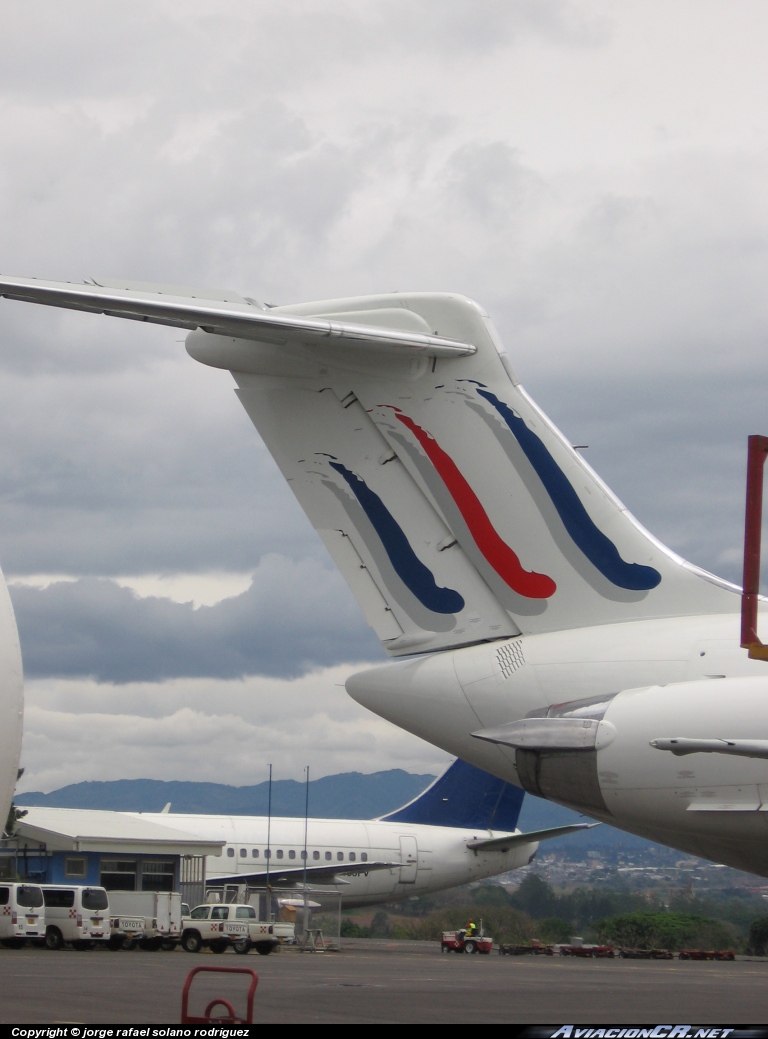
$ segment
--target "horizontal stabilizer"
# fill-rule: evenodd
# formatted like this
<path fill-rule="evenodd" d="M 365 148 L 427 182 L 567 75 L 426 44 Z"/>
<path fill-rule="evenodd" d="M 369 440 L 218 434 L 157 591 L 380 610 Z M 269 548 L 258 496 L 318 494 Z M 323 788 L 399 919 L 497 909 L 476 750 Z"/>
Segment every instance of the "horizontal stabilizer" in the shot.
<path fill-rule="evenodd" d="M 603 824 L 597 822 L 593 823 L 585 823 L 571 824 L 524 833 L 517 833 L 497 838 L 475 840 L 467 842 L 467 847 L 473 850 L 495 850 L 504 851 L 517 846 L 532 843 L 537 843 L 583 830 L 589 829 Z"/>
<path fill-rule="evenodd" d="M 668 751 L 678 756 L 682 756 L 695 753 L 714 753 L 763 759 L 768 758 L 768 740 L 756 740 L 713 738 L 707 739 L 674 737 L 676 738 L 658 738 L 650 741 L 650 746 L 656 749 Z"/>
<path fill-rule="evenodd" d="M 206 299 L 203 293 L 198 297 L 172 296 L 163 285 L 155 290 L 107 287 L 96 284 L 81 285 L 4 277 L 0 276 L 0 297 L 154 323 L 254 341 L 292 343 L 307 345 L 335 340 L 359 346 L 382 350 L 396 350 L 436 357 L 464 356 L 476 352 L 473 345 L 421 332 L 355 322 L 293 316 L 269 309 L 232 293 L 229 299 Z"/>
<path fill-rule="evenodd" d="M 405 864 L 399 861 L 376 861 L 366 862 L 306 867 L 306 880 L 310 883 L 350 883 L 343 878 L 346 874 L 357 875 L 389 869 L 398 869 Z M 232 883 L 256 885 L 265 883 L 268 875 L 270 885 L 281 886 L 297 883 L 305 878 L 304 866 L 299 865 L 291 868 L 280 868 L 267 873 L 266 869 L 252 871 L 247 873 L 227 874 L 207 873 L 206 883 Z"/>

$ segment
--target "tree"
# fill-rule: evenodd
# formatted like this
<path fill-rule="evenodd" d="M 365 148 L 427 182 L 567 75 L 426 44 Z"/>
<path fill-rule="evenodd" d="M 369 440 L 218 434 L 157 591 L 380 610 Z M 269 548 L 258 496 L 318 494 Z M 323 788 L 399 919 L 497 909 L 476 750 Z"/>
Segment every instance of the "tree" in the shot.
<path fill-rule="evenodd" d="M 650 949 L 655 948 L 678 950 L 682 948 L 696 948 L 713 949 L 733 947 L 735 934 L 723 922 L 687 913 L 640 911 L 607 918 L 597 925 L 599 940 L 628 948 Z"/>
<path fill-rule="evenodd" d="M 753 921 L 750 926 L 749 931 L 748 945 L 746 950 L 748 954 L 764 956 L 768 953 L 768 916 L 764 916 Z"/>

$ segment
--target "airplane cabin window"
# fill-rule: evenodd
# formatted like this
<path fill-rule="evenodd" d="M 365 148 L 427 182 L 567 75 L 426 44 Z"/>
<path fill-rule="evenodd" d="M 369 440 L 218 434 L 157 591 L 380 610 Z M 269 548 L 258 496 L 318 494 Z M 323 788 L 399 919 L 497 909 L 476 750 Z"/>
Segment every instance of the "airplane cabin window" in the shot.
<path fill-rule="evenodd" d="M 338 852 L 337 853 L 337 860 L 339 861 L 343 861 L 344 859 L 344 853 L 340 851 Z"/>
<path fill-rule="evenodd" d="M 349 857 L 349 861 L 352 862 L 356 861 L 356 853 L 354 852 L 350 852 Z"/>
<path fill-rule="evenodd" d="M 278 849 L 280 850 L 277 850 L 277 857 L 278 859 L 282 859 L 284 854 L 282 849 Z"/>
<path fill-rule="evenodd" d="M 255 858 L 259 858 L 259 849 L 255 848 L 253 849 L 252 850 L 252 857 Z"/>
<path fill-rule="evenodd" d="M 329 862 L 332 858 L 332 854 L 330 851 L 326 851 L 325 854 L 325 859 Z"/>
<path fill-rule="evenodd" d="M 240 852 L 240 857 L 243 858 L 247 857 L 247 849 L 241 847 Z"/>
<path fill-rule="evenodd" d="M 366 862 L 368 861 L 368 856 L 366 852 L 362 852 L 364 853 L 361 853 L 361 861 Z"/>
<path fill-rule="evenodd" d="M 230 857 L 234 857 L 235 853 L 235 852 L 234 848 L 228 846 L 227 851 L 227 856 Z"/>
<path fill-rule="evenodd" d="M 296 858 L 296 854 L 295 850 L 289 850 L 289 851 L 288 855 L 289 859 L 294 859 Z"/>
<path fill-rule="evenodd" d="M 301 857 L 303 860 L 307 859 L 308 855 L 307 851 L 302 849 L 301 853 Z"/>
<path fill-rule="evenodd" d="M 318 851 L 313 851 L 312 856 L 314 861 L 315 860 L 319 860 L 320 858 L 320 852 Z"/>

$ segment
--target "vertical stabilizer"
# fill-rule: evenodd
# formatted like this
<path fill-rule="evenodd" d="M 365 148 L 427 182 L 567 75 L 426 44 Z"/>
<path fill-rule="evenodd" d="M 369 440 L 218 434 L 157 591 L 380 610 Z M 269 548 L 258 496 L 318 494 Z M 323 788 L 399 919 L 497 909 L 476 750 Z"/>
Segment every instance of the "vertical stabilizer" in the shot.
<path fill-rule="evenodd" d="M 737 610 L 735 590 L 689 565 L 664 548 L 640 526 L 521 388 L 486 316 L 474 302 L 455 296 L 421 293 L 280 308 L 280 313 L 345 320 L 384 320 L 407 327 L 417 321 L 425 333 L 470 344 L 475 350 L 461 355 L 405 357 L 341 345 L 302 351 L 276 345 L 229 356 L 224 340 L 216 363 L 233 365 L 238 395 L 391 655 L 442 649 L 515 635 L 650 618 Z M 187 348 L 198 357 L 201 336 L 212 364 L 212 337 L 193 332 Z"/>
<path fill-rule="evenodd" d="M 407 805 L 383 817 L 379 821 L 512 832 L 516 830 L 524 796 L 524 791 L 458 759 L 421 794 Z"/>

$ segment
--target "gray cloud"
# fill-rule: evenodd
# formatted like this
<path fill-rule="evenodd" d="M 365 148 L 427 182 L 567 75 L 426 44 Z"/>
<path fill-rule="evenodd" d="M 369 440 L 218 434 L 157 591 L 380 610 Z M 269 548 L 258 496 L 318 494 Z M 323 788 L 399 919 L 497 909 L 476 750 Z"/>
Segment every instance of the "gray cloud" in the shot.
<path fill-rule="evenodd" d="M 194 607 L 155 597 L 142 598 L 110 581 L 92 578 L 53 584 L 44 589 L 15 586 L 11 590 L 21 639 L 25 673 L 31 677 L 59 675 L 91 676 L 103 682 L 162 680 L 177 676 L 211 676 L 229 678 L 255 674 L 295 677 L 316 668 L 354 659 L 374 659 L 382 654 L 378 642 L 362 620 L 360 613 L 336 571 L 307 560 L 299 564 L 271 555 L 263 560 L 247 593 L 224 600 L 214 606 Z"/>

